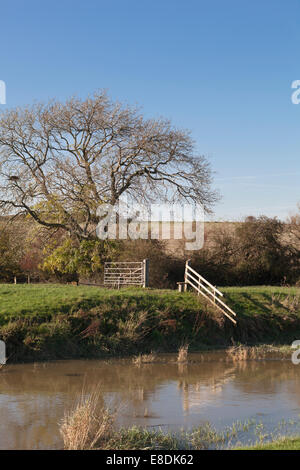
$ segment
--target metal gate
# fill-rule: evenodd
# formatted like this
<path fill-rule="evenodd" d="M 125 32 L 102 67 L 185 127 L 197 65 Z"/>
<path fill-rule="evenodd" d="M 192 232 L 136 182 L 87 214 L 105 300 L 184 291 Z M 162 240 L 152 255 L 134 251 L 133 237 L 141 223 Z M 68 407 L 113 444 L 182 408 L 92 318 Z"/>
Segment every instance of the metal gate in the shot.
<path fill-rule="evenodd" d="M 134 285 L 138 286 L 147 287 L 148 285 L 148 275 L 149 263 L 147 259 L 146 259 L 141 262 L 105 262 L 104 271 L 104 284 L 105 286 L 118 288 L 122 286 L 127 286 Z"/>

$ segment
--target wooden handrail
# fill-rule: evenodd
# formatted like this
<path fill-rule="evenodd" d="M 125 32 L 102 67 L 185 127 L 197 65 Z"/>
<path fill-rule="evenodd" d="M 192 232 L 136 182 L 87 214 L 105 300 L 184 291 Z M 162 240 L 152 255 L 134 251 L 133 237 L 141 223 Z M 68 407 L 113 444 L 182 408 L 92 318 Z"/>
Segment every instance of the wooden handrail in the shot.
<path fill-rule="evenodd" d="M 221 292 L 214 286 L 210 283 L 202 276 L 198 273 L 192 268 L 187 264 L 186 267 L 189 271 L 190 270 L 195 274 L 203 281 L 213 289 L 219 295 L 223 297 L 223 293 Z"/>
<path fill-rule="evenodd" d="M 216 287 L 211 284 L 189 265 L 189 261 L 187 261 L 185 271 L 185 285 L 191 285 L 196 291 L 207 299 L 235 324 L 238 323 L 227 312 L 236 317 L 236 313 L 224 302 L 217 296 L 219 295 L 223 297 L 223 295 Z M 203 290 L 206 292 L 204 294 Z"/>
<path fill-rule="evenodd" d="M 213 305 L 218 308 L 221 312 L 235 324 L 237 323 L 235 319 L 234 319 L 218 305 L 216 304 Z M 189 281 L 187 281 L 192 287 L 200 293 L 211 302 L 213 301 L 205 294 L 201 291 L 194 285 Z"/>
<path fill-rule="evenodd" d="M 187 276 L 193 279 L 199 287 L 203 288 L 206 292 L 214 298 L 215 297 L 213 293 L 203 285 L 202 286 L 201 282 L 197 281 L 190 273 L 187 273 Z"/>
<path fill-rule="evenodd" d="M 198 283 L 198 288 L 202 288 L 203 289 L 211 296 L 212 296 L 215 301 L 219 303 L 232 314 L 236 317 L 236 313 L 220 299 L 217 297 L 203 285 L 200 283 Z M 197 281 L 191 274 L 187 273 L 187 276 L 191 277 L 197 284 Z"/>

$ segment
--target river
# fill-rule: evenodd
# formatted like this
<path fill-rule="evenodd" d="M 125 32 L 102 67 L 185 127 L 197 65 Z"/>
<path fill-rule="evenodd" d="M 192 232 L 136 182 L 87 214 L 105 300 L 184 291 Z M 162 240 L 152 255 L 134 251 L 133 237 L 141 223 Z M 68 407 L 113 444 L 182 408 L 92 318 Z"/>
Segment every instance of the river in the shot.
<path fill-rule="evenodd" d="M 160 355 L 155 362 L 150 364 L 134 365 L 131 359 L 97 360 L 72 360 L 42 363 L 7 365 L 0 372 L 0 449 L 61 449 L 63 445 L 59 430 L 59 425 L 66 410 L 70 409 L 80 394 L 88 392 L 96 387 L 100 389 L 104 401 L 110 406 L 118 406 L 118 425 L 127 426 L 136 425 L 145 427 L 177 430 L 181 428 L 190 429 L 208 422 L 218 430 L 224 429 L 234 422 L 252 420 L 258 425 L 262 425 L 267 432 L 272 432 L 283 420 L 289 428 L 289 432 L 300 432 L 299 420 L 300 408 L 300 366 L 293 365 L 290 361 L 280 360 L 227 362 L 222 352 L 217 353 L 190 354 L 188 364 L 177 364 L 175 355 Z M 255 431 L 253 436 L 248 435 L 240 439 L 248 442 L 255 439 Z"/>

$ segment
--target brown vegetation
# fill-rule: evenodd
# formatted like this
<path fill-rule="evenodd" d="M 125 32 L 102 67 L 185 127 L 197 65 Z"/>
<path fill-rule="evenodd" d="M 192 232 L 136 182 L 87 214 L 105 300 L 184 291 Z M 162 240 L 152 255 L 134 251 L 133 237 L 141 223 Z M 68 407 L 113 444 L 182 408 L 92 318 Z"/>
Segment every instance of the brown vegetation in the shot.
<path fill-rule="evenodd" d="M 300 247 L 295 234 L 298 229 L 298 223 L 286 224 L 277 220 L 265 217 L 255 218 L 248 218 L 242 223 L 229 224 L 225 223 L 207 224 L 204 247 L 199 251 L 187 252 L 184 248 L 184 240 L 158 240 L 114 241 L 104 242 L 100 240 L 79 242 L 72 240 L 59 231 L 51 235 L 33 222 L 22 217 L 11 221 L 5 220 L 0 221 L 1 232 L 0 241 L 0 282 L 13 282 L 15 275 L 18 282 L 26 282 L 28 278 L 35 282 L 39 280 L 43 281 L 76 282 L 80 280 L 101 283 L 103 272 L 103 264 L 105 260 L 138 261 L 148 258 L 150 262 L 150 287 L 167 288 L 175 288 L 177 282 L 183 279 L 185 259 L 190 258 L 192 267 L 214 284 L 221 286 L 232 285 L 294 285 L 300 280 Z"/>
<path fill-rule="evenodd" d="M 86 397 L 82 396 L 74 408 L 65 414 L 60 430 L 66 450 L 88 450 L 96 447 L 103 448 L 106 441 L 110 438 L 113 433 L 113 427 L 115 416 L 110 410 L 102 405 L 99 405 L 99 400 L 101 403 L 101 396 L 98 391 L 94 391 Z"/>
<path fill-rule="evenodd" d="M 177 362 L 180 363 L 186 363 L 188 359 L 188 350 L 189 346 L 187 343 L 186 345 L 182 345 L 179 349 L 177 358 Z"/>
<path fill-rule="evenodd" d="M 139 355 L 134 357 L 132 360 L 135 365 L 140 366 L 141 364 L 145 364 L 152 363 L 156 360 L 157 357 L 155 353 L 152 352 L 148 354 L 139 354 Z"/>

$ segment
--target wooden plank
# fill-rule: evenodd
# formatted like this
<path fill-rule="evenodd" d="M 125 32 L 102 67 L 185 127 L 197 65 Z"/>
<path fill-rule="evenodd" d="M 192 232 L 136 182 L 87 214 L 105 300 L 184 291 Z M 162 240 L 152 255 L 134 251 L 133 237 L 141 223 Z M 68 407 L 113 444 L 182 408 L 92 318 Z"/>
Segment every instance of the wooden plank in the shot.
<path fill-rule="evenodd" d="M 223 293 L 221 292 L 214 286 L 210 283 L 202 276 L 196 271 L 188 265 L 186 265 L 187 270 L 190 270 L 202 280 L 208 285 L 216 292 L 221 296 L 223 297 Z"/>
<path fill-rule="evenodd" d="M 226 309 L 235 316 L 236 316 L 236 313 L 226 304 L 220 299 L 212 294 L 212 292 L 208 290 L 205 286 L 201 285 L 201 283 L 199 283 L 198 286 L 202 287 L 209 295 L 213 296 L 213 298 L 215 301 L 219 303 Z M 194 279 L 188 272 L 187 274 L 188 276 L 192 278 L 195 282 L 197 282 L 195 278 Z"/>
<path fill-rule="evenodd" d="M 216 298 L 217 302 L 218 302 L 225 308 L 229 311 L 235 316 L 236 316 L 236 313 L 226 304 L 220 299 L 217 296 Z"/>
<path fill-rule="evenodd" d="M 236 320 L 235 320 L 227 314 L 227 312 L 223 310 L 220 306 L 214 303 L 212 299 L 207 296 L 204 292 L 197 288 L 192 282 L 188 280 L 187 282 L 203 296 L 211 303 L 216 307 L 228 318 L 235 324 L 237 323 Z"/>
<path fill-rule="evenodd" d="M 197 286 L 202 288 L 210 295 L 215 299 L 219 299 L 213 294 L 215 293 L 213 293 L 209 290 L 197 280 L 189 273 L 187 273 L 187 276 L 192 278 L 192 279 L 199 285 Z"/>

